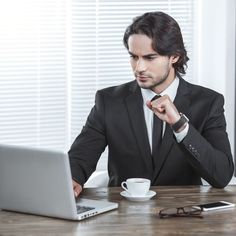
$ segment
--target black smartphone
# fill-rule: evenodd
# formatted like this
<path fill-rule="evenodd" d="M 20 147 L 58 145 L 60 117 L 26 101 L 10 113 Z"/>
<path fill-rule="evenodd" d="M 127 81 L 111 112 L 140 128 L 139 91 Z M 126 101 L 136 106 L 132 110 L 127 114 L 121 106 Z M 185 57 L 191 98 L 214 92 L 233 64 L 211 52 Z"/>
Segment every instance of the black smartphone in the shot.
<path fill-rule="evenodd" d="M 236 204 L 224 201 L 217 201 L 219 202 L 214 202 L 203 204 L 198 205 L 194 208 L 200 209 L 202 206 L 203 211 L 208 211 L 222 209 L 234 207 L 235 205 Z"/>

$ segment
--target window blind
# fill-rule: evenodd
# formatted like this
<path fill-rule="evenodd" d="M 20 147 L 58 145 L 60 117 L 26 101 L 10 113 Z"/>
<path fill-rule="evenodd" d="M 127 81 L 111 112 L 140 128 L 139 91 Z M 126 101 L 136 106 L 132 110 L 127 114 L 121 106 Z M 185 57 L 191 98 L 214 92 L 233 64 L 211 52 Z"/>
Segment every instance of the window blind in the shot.
<path fill-rule="evenodd" d="M 49 148 L 63 150 L 65 150 L 68 133 L 67 125 L 68 121 L 67 116 L 67 70 L 66 29 L 67 25 L 66 16 L 66 0 L 9 0 L 7 1 L 0 1 L 0 134 L 0 142 L 5 143 Z"/>
<path fill-rule="evenodd" d="M 116 85 L 130 81 L 134 79 L 132 73 L 129 63 L 129 56 L 124 47 L 122 41 L 124 32 L 127 26 L 131 23 L 133 18 L 148 11 L 163 11 L 169 14 L 177 20 L 181 28 L 187 50 L 190 58 L 193 50 L 193 0 L 153 0 L 149 1 L 137 0 L 118 1 L 114 0 L 72 0 L 72 7 L 72 76 L 71 91 L 72 95 L 71 124 L 71 134 L 72 140 L 77 136 L 85 122 L 88 114 L 94 103 L 94 97 L 96 90 L 106 87 Z M 98 169 L 106 169 L 107 150 L 103 155 L 99 162 Z M 192 75 L 192 61 L 189 62 L 186 78 L 191 81 Z"/>

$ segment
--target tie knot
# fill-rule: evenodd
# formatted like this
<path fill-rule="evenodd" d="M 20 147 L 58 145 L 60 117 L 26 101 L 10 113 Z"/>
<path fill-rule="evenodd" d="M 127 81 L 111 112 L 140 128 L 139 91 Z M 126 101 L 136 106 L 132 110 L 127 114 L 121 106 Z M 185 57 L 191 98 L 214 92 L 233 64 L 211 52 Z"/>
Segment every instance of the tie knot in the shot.
<path fill-rule="evenodd" d="M 161 97 L 161 95 L 155 95 L 151 100 L 151 102 Z"/>

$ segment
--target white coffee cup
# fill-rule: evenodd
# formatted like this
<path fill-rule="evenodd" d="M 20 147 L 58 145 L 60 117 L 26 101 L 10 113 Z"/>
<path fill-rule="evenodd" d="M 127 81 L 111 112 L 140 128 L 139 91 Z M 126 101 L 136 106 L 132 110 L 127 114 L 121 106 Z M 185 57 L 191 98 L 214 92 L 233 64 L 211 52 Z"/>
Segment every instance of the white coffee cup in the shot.
<path fill-rule="evenodd" d="M 130 178 L 121 183 L 121 187 L 125 190 L 132 196 L 136 197 L 140 197 L 145 196 L 148 192 L 150 188 L 151 181 L 149 179 L 141 178 Z"/>

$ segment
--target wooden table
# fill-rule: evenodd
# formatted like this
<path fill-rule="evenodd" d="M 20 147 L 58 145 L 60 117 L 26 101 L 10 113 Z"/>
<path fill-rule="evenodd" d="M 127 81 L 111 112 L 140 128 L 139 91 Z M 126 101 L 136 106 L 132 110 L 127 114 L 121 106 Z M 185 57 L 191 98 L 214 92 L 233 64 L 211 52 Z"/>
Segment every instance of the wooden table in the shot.
<path fill-rule="evenodd" d="M 152 190 L 156 191 L 157 195 L 150 200 L 145 202 L 132 202 L 127 200 L 120 195 L 121 188 L 104 188 L 84 189 L 83 193 L 83 197 L 87 197 L 93 199 L 107 199 L 111 201 L 119 202 L 119 209 L 112 211 L 78 222 L 17 213 L 0 211 L 0 235 L 84 235 L 88 236 L 95 235 L 109 235 L 113 236 L 118 235 L 186 235 L 236 235 L 236 208 L 211 212 L 212 213 L 204 213 L 204 218 L 179 218 L 160 219 L 158 215 L 159 210 L 167 207 L 182 206 L 192 204 L 223 200 L 236 203 L 236 186 L 229 186 L 224 189 L 217 189 L 206 186 L 200 186 L 194 187 L 190 186 L 184 187 L 171 187 L 164 186 L 160 187 L 152 187 Z"/>

